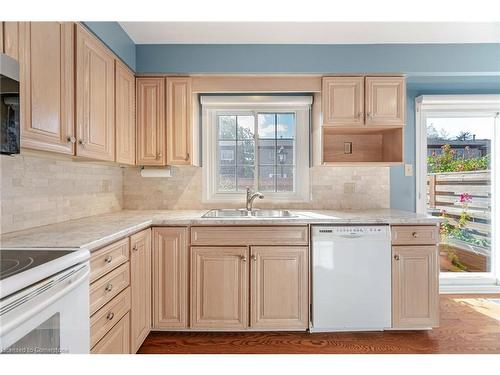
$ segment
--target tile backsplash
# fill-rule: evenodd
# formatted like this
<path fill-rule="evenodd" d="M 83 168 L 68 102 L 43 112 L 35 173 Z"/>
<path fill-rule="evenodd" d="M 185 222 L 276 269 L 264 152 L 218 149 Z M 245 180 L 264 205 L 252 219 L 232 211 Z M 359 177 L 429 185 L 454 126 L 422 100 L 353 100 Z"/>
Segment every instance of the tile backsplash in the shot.
<path fill-rule="evenodd" d="M 255 200 L 255 207 L 279 207 L 313 209 L 353 209 L 390 208 L 390 173 L 388 167 L 315 167 L 310 169 L 312 198 L 311 202 L 305 203 L 281 204 L 273 204 L 264 200 Z M 129 168 L 124 170 L 124 208 L 129 209 L 195 209 L 214 208 L 222 205 L 202 203 L 202 169 L 197 167 L 172 167 L 172 177 L 166 178 L 143 178 L 137 168 Z M 240 207 L 244 205 L 243 201 L 235 207 Z M 231 206 L 224 203 L 224 207 Z"/>
<path fill-rule="evenodd" d="M 123 170 L 118 166 L 114 166 L 45 157 L 27 155 L 5 156 L 0 157 L 1 195 L 1 215 L 0 232 L 4 233 L 99 214 L 120 210 L 123 205 Z"/>

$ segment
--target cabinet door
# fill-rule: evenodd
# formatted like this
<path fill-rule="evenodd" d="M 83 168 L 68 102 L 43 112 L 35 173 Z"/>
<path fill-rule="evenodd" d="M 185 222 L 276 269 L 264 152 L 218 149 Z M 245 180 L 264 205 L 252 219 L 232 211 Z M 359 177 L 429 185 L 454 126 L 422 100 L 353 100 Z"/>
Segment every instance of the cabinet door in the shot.
<path fill-rule="evenodd" d="M 246 329 L 248 325 L 248 249 L 244 247 L 191 247 L 191 328 L 200 329 L 230 330 Z"/>
<path fill-rule="evenodd" d="M 76 61 L 76 115 L 78 140 L 76 154 L 79 156 L 108 161 L 114 161 L 114 130 L 115 126 L 114 119 L 114 108 L 115 104 L 114 97 L 114 55 L 99 41 L 81 26 L 78 24 L 76 32 L 77 36 Z"/>
<path fill-rule="evenodd" d="M 167 165 L 182 165 L 191 164 L 191 112 L 192 108 L 191 103 L 191 79 L 186 77 L 170 78 L 167 78 Z"/>
<path fill-rule="evenodd" d="M 165 140 L 165 78 L 157 78 L 149 77 L 147 78 L 137 78 L 137 162 L 138 165 L 166 165 Z"/>
<path fill-rule="evenodd" d="M 405 81 L 404 77 L 366 77 L 366 125 L 378 125 L 382 126 L 405 125 L 405 106 L 406 94 Z"/>
<path fill-rule="evenodd" d="M 4 48 L 4 22 L 0 21 L 0 53 L 5 53 Z"/>
<path fill-rule="evenodd" d="M 19 22 L 3 22 L 3 27 L 4 25 L 3 31 L 4 37 L 3 42 L 4 46 L 3 47 L 5 54 L 17 60 L 19 56 Z"/>
<path fill-rule="evenodd" d="M 364 77 L 325 77 L 323 80 L 322 92 L 323 98 L 323 125 L 338 126 L 362 126 L 364 123 Z"/>
<path fill-rule="evenodd" d="M 74 154 L 74 83 L 73 39 L 74 31 L 74 24 L 57 22 L 22 22 L 19 26 L 20 52 L 21 94 L 21 146 L 27 148 L 69 154 Z"/>
<path fill-rule="evenodd" d="M 151 296 L 152 292 L 151 285 L 151 230 L 147 229 L 131 236 L 131 254 L 130 258 L 131 278 L 131 348 L 134 353 L 137 351 L 149 333 L 151 328 Z"/>
<path fill-rule="evenodd" d="M 251 247 L 251 327 L 258 329 L 308 329 L 308 307 L 309 303 L 308 284 L 308 247 Z"/>
<path fill-rule="evenodd" d="M 188 229 L 183 227 L 159 227 L 154 229 L 153 237 L 153 327 L 158 329 L 173 328 L 188 328 Z"/>
<path fill-rule="evenodd" d="M 94 354 L 130 354 L 130 317 L 128 312 L 99 342 L 92 348 L 91 353 Z"/>
<path fill-rule="evenodd" d="M 438 263 L 438 253 L 437 246 L 394 246 L 392 249 L 393 256 L 392 263 L 392 302 L 393 328 L 428 328 L 437 326 L 439 318 Z"/>
<path fill-rule="evenodd" d="M 135 140 L 136 136 L 135 107 L 135 78 L 133 73 L 120 61 L 116 60 L 115 73 L 115 112 L 116 150 L 115 162 L 132 165 L 135 165 Z"/>

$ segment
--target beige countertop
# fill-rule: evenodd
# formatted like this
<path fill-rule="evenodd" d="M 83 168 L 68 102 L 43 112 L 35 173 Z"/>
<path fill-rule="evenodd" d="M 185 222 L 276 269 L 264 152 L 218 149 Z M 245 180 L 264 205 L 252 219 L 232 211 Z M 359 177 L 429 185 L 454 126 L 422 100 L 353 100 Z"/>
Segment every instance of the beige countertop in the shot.
<path fill-rule="evenodd" d="M 96 249 L 114 241 L 151 226 L 221 225 L 295 225 L 318 224 L 437 224 L 441 219 L 405 211 L 386 209 L 371 209 L 368 210 L 290 210 L 297 217 L 278 218 L 200 218 L 208 210 L 196 210 L 184 211 L 178 210 L 146 211 L 124 210 L 108 214 L 100 215 L 4 234 L 0 239 L 0 246 L 4 248 L 13 247 L 64 247 Z"/>

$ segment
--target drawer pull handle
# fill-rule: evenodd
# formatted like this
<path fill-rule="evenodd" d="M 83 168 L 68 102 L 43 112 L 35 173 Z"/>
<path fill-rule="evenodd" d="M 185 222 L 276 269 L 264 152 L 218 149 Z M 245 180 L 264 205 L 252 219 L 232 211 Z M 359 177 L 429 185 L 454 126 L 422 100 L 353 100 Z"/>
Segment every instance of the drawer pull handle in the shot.
<path fill-rule="evenodd" d="M 416 232 L 412 232 L 412 237 L 414 238 L 418 238 L 418 233 Z"/>
<path fill-rule="evenodd" d="M 242 261 L 242 262 L 246 262 L 247 260 L 246 256 L 243 255 L 241 256 L 240 257 Z"/>
<path fill-rule="evenodd" d="M 112 284 L 108 284 L 105 288 L 105 291 L 110 292 L 112 291 L 113 287 L 113 285 Z"/>
<path fill-rule="evenodd" d="M 111 262 L 113 258 L 110 254 L 109 256 L 108 256 L 103 260 L 107 263 L 111 263 Z"/>
<path fill-rule="evenodd" d="M 400 261 L 398 260 L 400 259 L 398 254 L 396 254 L 395 256 L 394 254 L 394 258 L 396 261 Z"/>
<path fill-rule="evenodd" d="M 109 320 L 112 320 L 114 318 L 114 314 L 113 312 L 109 312 L 106 317 L 108 321 Z"/>

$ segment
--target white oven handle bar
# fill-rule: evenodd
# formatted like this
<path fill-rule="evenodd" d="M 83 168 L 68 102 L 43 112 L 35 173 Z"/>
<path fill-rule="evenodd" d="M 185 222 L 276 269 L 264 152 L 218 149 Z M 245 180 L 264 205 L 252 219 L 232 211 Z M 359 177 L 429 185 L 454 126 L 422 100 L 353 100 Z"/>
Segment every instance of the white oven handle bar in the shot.
<path fill-rule="evenodd" d="M 44 309 L 52 304 L 61 297 L 69 293 L 84 282 L 88 284 L 88 278 L 90 271 L 88 262 L 71 268 L 25 290 L 11 297 L 6 299 L 0 303 L 0 337 L 6 334 Z M 30 301 L 42 295 L 42 293 L 44 298 L 39 298 L 39 301 L 30 308 L 18 315 L 12 316 L 9 312 L 16 308 L 24 305 L 28 305 Z"/>

